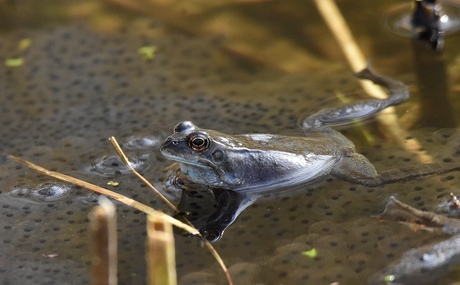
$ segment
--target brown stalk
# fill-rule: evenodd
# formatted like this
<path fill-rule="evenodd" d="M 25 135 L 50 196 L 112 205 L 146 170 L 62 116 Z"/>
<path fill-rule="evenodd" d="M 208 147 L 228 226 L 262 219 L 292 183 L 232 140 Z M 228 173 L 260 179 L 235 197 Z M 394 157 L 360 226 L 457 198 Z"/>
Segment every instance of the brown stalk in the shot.
<path fill-rule="evenodd" d="M 150 207 L 144 204 L 117 193 L 93 184 L 74 177 L 57 172 L 49 170 L 21 158 L 10 155 L 9 156 L 13 159 L 21 163 L 26 165 L 33 170 L 45 175 L 88 189 L 92 191 L 103 195 L 137 209 L 147 214 L 153 214 L 155 213 L 163 216 L 165 220 L 166 220 L 175 226 L 184 230 L 188 232 L 193 235 L 200 235 L 198 230 L 168 215 L 161 212 L 157 211 Z"/>
<path fill-rule="evenodd" d="M 102 196 L 99 200 L 100 205 L 95 207 L 90 214 L 90 227 L 92 246 L 92 285 L 117 285 L 117 239 L 116 222 L 115 207 L 106 197 Z"/>
<path fill-rule="evenodd" d="M 172 225 L 166 221 L 159 215 L 149 215 L 147 222 L 147 261 L 148 283 L 150 285 L 177 285 L 175 254 L 174 239 Z"/>
<path fill-rule="evenodd" d="M 26 160 L 12 155 L 8 155 L 13 159 L 21 163 L 26 165 L 33 170 L 42 174 L 85 188 L 120 202 L 137 209 L 149 215 L 155 214 L 162 217 L 166 221 L 177 227 L 186 231 L 193 235 L 200 236 L 208 249 L 219 264 L 226 276 L 229 285 L 233 285 L 232 279 L 224 262 L 212 245 L 208 241 L 203 238 L 197 229 L 161 212 L 157 211 L 150 207 L 144 204 L 117 193 L 77 178 L 57 172 L 49 170 Z M 139 173 L 131 168 L 136 175 L 141 176 Z M 150 183 L 146 183 L 150 187 L 155 188 Z M 119 146 L 117 151 L 123 153 Z M 115 138 L 111 138 L 111 140 L 115 140 Z M 159 191 L 155 189 L 154 191 Z"/>
<path fill-rule="evenodd" d="M 129 167 L 132 172 L 138 177 L 150 188 L 162 198 L 173 210 L 177 211 L 177 208 L 159 191 L 146 179 L 131 166 L 127 157 L 119 145 L 115 137 L 111 136 L 109 140 L 117 153 L 125 164 Z M 219 264 L 226 275 L 227 280 L 230 285 L 233 285 L 232 279 L 224 262 L 217 252 L 211 244 L 210 242 L 203 238 L 202 240 L 208 249 Z M 198 233 L 197 235 L 201 236 L 198 230 L 197 230 L 187 221 L 190 227 L 195 229 Z"/>

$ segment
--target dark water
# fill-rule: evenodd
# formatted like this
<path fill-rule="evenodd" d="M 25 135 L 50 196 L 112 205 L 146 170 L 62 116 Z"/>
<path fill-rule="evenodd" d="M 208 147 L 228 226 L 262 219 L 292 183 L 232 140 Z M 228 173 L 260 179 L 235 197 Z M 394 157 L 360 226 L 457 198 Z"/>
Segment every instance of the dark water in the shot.
<path fill-rule="evenodd" d="M 113 135 L 118 138 L 145 177 L 160 187 L 167 161 L 159 154 L 158 146 L 178 121 L 191 120 L 200 126 L 228 133 L 282 133 L 302 135 L 296 124 L 300 115 L 335 101 L 335 93 L 355 94 L 361 92 L 333 38 L 319 16 L 313 3 L 294 1 L 231 4 L 214 7 L 204 5 L 200 10 L 192 5 L 186 9 L 149 8 L 146 16 L 116 5 L 58 3 L 37 6 L 27 1 L 0 1 L 0 210 L 0 284 L 90 284 L 90 259 L 87 232 L 89 211 L 96 203 L 97 196 L 88 191 L 37 174 L 6 157 L 7 153 L 23 157 L 43 166 L 104 186 L 111 180 L 120 181 L 120 186 L 111 189 L 160 209 L 167 209 L 156 196 L 122 166 L 106 139 Z M 369 217 L 382 211 L 387 197 L 393 195 L 418 208 L 432 211 L 441 198 L 458 189 L 458 172 L 437 177 L 374 188 L 355 185 L 333 179 L 289 193 L 260 200 L 245 210 L 215 246 L 229 267 L 236 284 L 366 284 L 367 278 L 401 255 L 408 248 L 442 239 L 440 235 L 413 231 L 398 224 L 381 223 Z M 409 85 L 412 92 L 410 101 L 397 108 L 403 128 L 408 128 L 411 138 L 399 138 L 407 143 L 418 139 L 423 149 L 411 154 L 387 136 L 388 132 L 372 122 L 362 127 L 350 127 L 343 131 L 380 170 L 418 163 L 417 154 L 423 151 L 438 162 L 460 161 L 460 133 L 454 129 L 459 121 L 458 35 L 447 36 L 444 52 L 436 55 L 410 40 L 391 35 L 383 29 L 381 18 L 397 2 L 341 1 L 340 5 L 359 44 L 376 69 Z M 145 215 L 124 205 L 118 205 L 120 284 L 145 284 Z M 225 284 L 225 279 L 217 264 L 198 240 L 179 237 L 175 238 L 179 284 Z M 154 60 L 146 60 L 137 51 L 143 46 L 156 46 Z M 20 67 L 7 66 L 4 61 L 19 57 L 25 61 Z M 314 260 L 301 253 L 312 248 L 317 248 L 318 255 Z M 30 47 L 22 49 L 18 46 L 23 39 L 30 39 Z M 284 43 L 285 55 L 272 47 Z M 439 285 L 456 279 L 454 271 Z M 365 139 L 363 130 L 373 136 L 371 141 Z"/>

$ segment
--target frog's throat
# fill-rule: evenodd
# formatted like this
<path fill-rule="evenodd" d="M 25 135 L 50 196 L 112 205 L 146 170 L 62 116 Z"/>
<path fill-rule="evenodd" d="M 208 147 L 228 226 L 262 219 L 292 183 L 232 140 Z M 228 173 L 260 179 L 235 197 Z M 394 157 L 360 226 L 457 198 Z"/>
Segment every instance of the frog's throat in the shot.
<path fill-rule="evenodd" d="M 181 162 L 179 164 L 181 172 L 193 180 L 192 176 L 198 171 L 205 171 L 209 173 L 213 173 L 214 175 L 213 179 L 209 179 L 211 177 L 206 175 L 207 179 L 203 179 L 202 181 L 193 181 L 196 183 L 203 183 L 204 180 L 208 181 L 205 184 L 222 187 L 224 184 L 228 187 L 237 187 L 240 183 L 239 179 L 237 179 L 217 166 L 217 165 L 209 161 L 202 161 L 202 164 L 195 163 L 191 163 L 188 160 L 187 163 Z"/>

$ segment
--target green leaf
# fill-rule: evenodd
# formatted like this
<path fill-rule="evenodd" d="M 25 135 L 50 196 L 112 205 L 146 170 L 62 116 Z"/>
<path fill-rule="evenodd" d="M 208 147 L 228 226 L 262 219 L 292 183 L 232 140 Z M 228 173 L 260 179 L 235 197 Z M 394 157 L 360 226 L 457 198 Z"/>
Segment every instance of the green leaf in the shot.
<path fill-rule="evenodd" d="M 387 275 L 384 277 L 384 281 L 387 282 L 391 282 L 395 280 L 395 276 L 393 275 Z"/>
<path fill-rule="evenodd" d="M 155 56 L 157 51 L 157 47 L 155 46 L 145 46 L 140 48 L 139 48 L 138 52 L 142 57 L 144 61 L 146 61 L 153 60 Z"/>
<path fill-rule="evenodd" d="M 21 57 L 18 57 L 14 58 L 9 58 L 4 61 L 5 65 L 9 67 L 18 67 L 23 65 L 24 63 L 24 59 Z"/>
<path fill-rule="evenodd" d="M 316 257 L 318 253 L 316 249 L 317 248 L 312 248 L 312 249 L 307 251 L 303 251 L 302 254 L 306 256 L 311 258 L 315 258 Z"/>

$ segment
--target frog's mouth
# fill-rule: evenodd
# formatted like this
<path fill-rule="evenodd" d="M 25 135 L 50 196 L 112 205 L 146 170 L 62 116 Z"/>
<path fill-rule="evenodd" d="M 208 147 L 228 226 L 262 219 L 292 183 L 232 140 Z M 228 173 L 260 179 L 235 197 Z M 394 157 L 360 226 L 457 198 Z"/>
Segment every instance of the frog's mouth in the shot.
<path fill-rule="evenodd" d="M 203 184 L 207 185 L 220 186 L 221 183 L 225 183 L 231 185 L 233 184 L 226 179 L 226 175 L 225 171 L 221 169 L 215 164 L 208 160 L 196 158 L 185 159 L 181 157 L 176 156 L 167 152 L 161 152 L 167 159 L 172 160 L 178 163 L 180 171 L 185 175 L 189 177 L 190 180 L 198 184 Z"/>
<path fill-rule="evenodd" d="M 161 152 L 167 159 L 172 160 L 177 162 L 181 165 L 189 165 L 200 168 L 211 169 L 216 169 L 217 167 L 215 164 L 207 160 L 195 159 L 197 158 L 189 159 L 184 159 L 183 157 L 177 156 L 165 151 L 161 151 Z"/>
<path fill-rule="evenodd" d="M 183 157 L 174 155 L 166 151 L 161 151 L 161 152 L 167 159 L 175 161 L 179 163 L 181 168 L 182 172 L 186 173 L 187 167 L 188 166 L 190 166 L 198 168 L 206 169 L 206 171 L 211 171 L 216 172 L 216 169 L 219 174 L 219 169 L 216 164 L 212 163 L 211 161 L 197 158 L 196 157 L 188 159 L 184 159 Z"/>
<path fill-rule="evenodd" d="M 231 185 L 232 183 L 227 178 L 228 174 L 216 164 L 209 160 L 195 156 L 183 154 L 181 155 L 177 155 L 173 147 L 171 150 L 170 146 L 171 140 L 167 140 L 160 149 L 160 153 L 168 159 L 177 162 L 179 165 L 180 170 L 183 174 L 188 176 L 193 182 L 200 184 L 210 184 L 214 185 L 218 182 L 223 182 Z"/>

